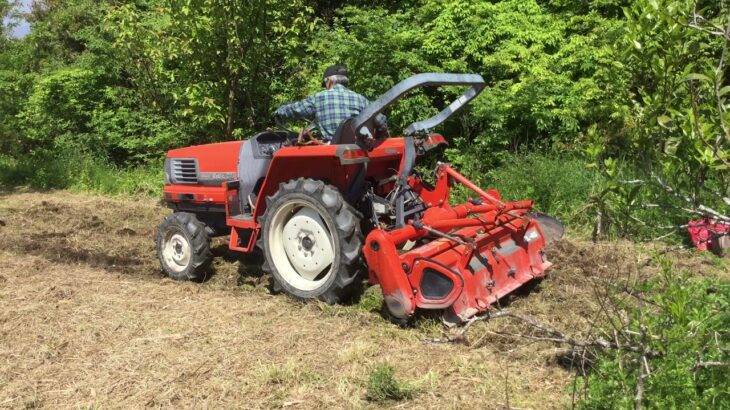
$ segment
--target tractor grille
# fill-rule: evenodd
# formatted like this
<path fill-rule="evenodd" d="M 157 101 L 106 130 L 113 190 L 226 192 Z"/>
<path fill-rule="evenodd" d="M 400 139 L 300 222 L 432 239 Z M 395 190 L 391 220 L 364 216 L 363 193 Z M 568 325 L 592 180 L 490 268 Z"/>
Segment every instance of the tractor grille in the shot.
<path fill-rule="evenodd" d="M 171 166 L 172 176 L 172 182 L 182 184 L 198 184 L 198 164 L 196 159 L 180 158 L 173 158 Z"/>

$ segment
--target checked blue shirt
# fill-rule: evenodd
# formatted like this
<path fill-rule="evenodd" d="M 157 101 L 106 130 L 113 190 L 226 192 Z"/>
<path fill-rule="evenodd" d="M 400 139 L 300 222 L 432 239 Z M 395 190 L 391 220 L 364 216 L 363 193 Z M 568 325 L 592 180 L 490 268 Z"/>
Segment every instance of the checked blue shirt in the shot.
<path fill-rule="evenodd" d="M 344 121 L 359 114 L 370 103 L 366 97 L 348 89 L 340 83 L 328 90 L 319 92 L 303 100 L 281 106 L 274 114 L 284 119 L 307 119 L 313 121 L 321 132 L 323 140 L 327 142 L 331 140 L 340 124 Z M 388 127 L 385 115 L 379 114 L 375 120 L 375 126 L 380 130 L 384 130 Z"/>

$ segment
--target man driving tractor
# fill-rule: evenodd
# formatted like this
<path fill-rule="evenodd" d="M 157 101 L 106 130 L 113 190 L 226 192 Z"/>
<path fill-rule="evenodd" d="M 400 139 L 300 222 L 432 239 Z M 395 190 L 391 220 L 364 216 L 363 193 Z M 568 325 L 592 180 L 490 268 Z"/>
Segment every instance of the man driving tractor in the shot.
<path fill-rule="evenodd" d="M 370 104 L 368 99 L 346 87 L 349 81 L 347 68 L 342 65 L 332 65 L 325 70 L 323 78 L 323 85 L 326 89 L 299 101 L 281 106 L 275 112 L 275 116 L 285 120 L 306 119 L 312 121 L 320 131 L 324 143 L 330 143 L 341 123 L 348 119 L 356 116 L 366 107 Z M 387 121 L 385 116 L 381 114 L 375 118 L 375 126 L 378 133 L 387 133 Z M 299 141 L 302 142 L 302 134 Z"/>

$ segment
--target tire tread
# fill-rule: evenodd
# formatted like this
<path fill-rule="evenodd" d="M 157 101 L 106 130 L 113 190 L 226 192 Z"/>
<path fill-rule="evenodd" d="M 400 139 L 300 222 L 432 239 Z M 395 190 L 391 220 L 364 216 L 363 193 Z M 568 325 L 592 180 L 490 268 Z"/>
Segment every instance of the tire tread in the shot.
<path fill-rule="evenodd" d="M 201 282 L 208 278 L 213 255 L 210 249 L 210 238 L 205 224 L 198 219 L 194 214 L 186 212 L 175 212 L 167 217 L 157 226 L 156 241 L 158 258 L 162 269 L 165 274 L 175 280 L 187 280 L 197 282 Z M 192 260 L 190 266 L 185 270 L 181 272 L 175 272 L 167 268 L 162 253 L 163 242 L 166 230 L 176 228 L 180 228 L 188 238 L 192 254 Z"/>
<path fill-rule="evenodd" d="M 364 271 L 360 252 L 363 242 L 363 236 L 359 227 L 359 213 L 351 205 L 346 202 L 339 191 L 334 187 L 318 180 L 299 178 L 280 184 L 278 191 L 273 195 L 266 198 L 267 210 L 258 220 L 259 224 L 263 227 L 269 216 L 273 214 L 271 204 L 276 204 L 277 200 L 287 194 L 303 194 L 309 196 L 326 210 L 340 241 L 339 251 L 340 257 L 335 279 L 329 287 L 315 298 L 330 304 L 338 303 L 360 290 L 361 280 Z M 256 245 L 264 252 L 265 260 L 262 266 L 262 270 L 270 274 L 272 278 L 271 289 L 273 293 L 285 292 L 297 299 L 307 299 L 295 293 L 287 292 L 286 287 L 280 283 L 275 273 L 273 264 L 269 261 L 271 257 L 265 242 L 266 229 L 263 229 Z"/>

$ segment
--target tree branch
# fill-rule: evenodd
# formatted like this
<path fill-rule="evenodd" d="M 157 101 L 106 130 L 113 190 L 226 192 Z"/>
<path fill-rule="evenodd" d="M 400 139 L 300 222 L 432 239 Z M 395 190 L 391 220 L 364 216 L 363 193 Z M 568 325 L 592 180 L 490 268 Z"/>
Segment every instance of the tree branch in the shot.
<path fill-rule="evenodd" d="M 727 216 L 705 205 L 700 204 L 696 206 L 696 209 L 691 209 L 693 210 L 681 208 L 685 210 L 703 215 L 722 221 L 730 223 L 730 217 Z M 688 204 L 693 205 L 693 202 L 690 198 L 683 195 L 667 184 L 657 175 L 652 173 L 652 177 L 656 180 L 657 184 L 667 192 L 672 195 Z"/>
<path fill-rule="evenodd" d="M 700 368 L 722 367 L 730 367 L 730 362 L 710 361 L 697 361 L 692 369 L 692 370 L 696 370 Z"/>

